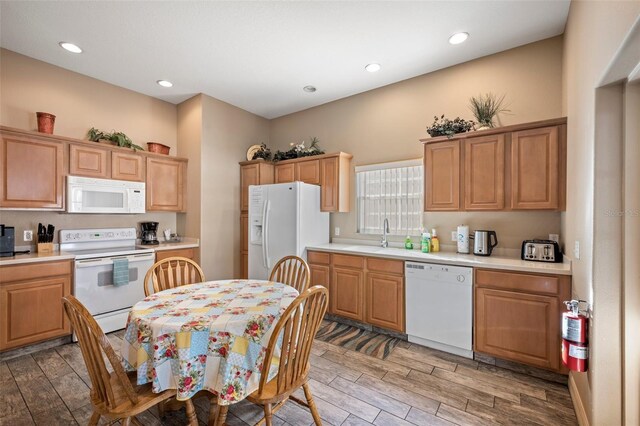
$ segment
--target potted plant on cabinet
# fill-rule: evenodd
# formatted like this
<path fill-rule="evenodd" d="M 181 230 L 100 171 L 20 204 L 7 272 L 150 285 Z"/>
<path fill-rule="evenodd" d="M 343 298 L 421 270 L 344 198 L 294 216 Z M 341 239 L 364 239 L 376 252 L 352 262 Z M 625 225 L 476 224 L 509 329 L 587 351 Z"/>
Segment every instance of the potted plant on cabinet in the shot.
<path fill-rule="evenodd" d="M 493 120 L 495 116 L 502 112 L 510 112 L 510 110 L 503 107 L 505 95 L 498 97 L 492 93 L 470 98 L 470 109 L 474 115 L 480 127 L 475 130 L 483 130 L 493 128 L 494 124 Z"/>
<path fill-rule="evenodd" d="M 127 135 L 122 132 L 116 132 L 110 133 L 104 132 L 92 127 L 87 134 L 87 138 L 91 141 L 97 142 L 106 141 L 120 147 L 130 148 L 134 150 L 134 151 L 139 150 L 143 151 L 144 149 L 142 147 L 135 144 L 133 142 Z"/>

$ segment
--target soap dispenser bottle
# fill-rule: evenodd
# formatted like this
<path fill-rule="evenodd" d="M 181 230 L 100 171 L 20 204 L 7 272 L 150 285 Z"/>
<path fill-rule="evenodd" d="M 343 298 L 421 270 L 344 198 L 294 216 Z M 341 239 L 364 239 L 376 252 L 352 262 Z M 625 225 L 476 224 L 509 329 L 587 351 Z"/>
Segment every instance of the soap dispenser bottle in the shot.
<path fill-rule="evenodd" d="M 435 228 L 431 230 L 431 252 L 438 252 L 440 251 L 440 247 L 439 240 L 437 236 L 436 230 Z"/>

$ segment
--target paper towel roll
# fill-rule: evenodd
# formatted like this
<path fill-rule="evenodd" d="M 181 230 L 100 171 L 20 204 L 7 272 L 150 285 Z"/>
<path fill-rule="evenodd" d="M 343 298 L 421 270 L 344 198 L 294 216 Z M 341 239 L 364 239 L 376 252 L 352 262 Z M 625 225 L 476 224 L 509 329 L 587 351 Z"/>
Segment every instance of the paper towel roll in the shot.
<path fill-rule="evenodd" d="M 457 253 L 470 254 L 469 243 L 469 226 L 463 225 L 457 226 Z"/>

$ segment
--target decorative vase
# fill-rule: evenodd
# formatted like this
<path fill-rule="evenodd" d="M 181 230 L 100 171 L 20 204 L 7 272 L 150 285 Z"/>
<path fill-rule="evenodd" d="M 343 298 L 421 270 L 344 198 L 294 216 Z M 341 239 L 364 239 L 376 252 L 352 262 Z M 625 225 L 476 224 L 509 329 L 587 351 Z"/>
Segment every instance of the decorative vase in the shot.
<path fill-rule="evenodd" d="M 476 130 L 478 131 L 490 129 L 491 127 L 486 125 L 482 125 L 482 126 L 477 128 Z"/>
<path fill-rule="evenodd" d="M 37 118 L 38 132 L 49 134 L 53 134 L 54 127 L 55 121 L 56 116 L 52 114 L 44 112 L 37 112 Z"/>

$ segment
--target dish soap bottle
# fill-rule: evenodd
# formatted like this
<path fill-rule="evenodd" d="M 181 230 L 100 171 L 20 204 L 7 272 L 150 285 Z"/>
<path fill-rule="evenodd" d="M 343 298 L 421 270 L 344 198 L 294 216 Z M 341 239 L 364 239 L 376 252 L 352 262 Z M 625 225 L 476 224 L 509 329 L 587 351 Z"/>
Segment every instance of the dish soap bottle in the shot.
<path fill-rule="evenodd" d="M 423 232 L 421 242 L 421 249 L 422 253 L 429 253 L 431 244 L 430 238 L 430 234 L 427 232 Z"/>
<path fill-rule="evenodd" d="M 437 236 L 435 228 L 433 228 L 431 234 L 431 252 L 438 252 L 440 251 L 439 240 Z"/>
<path fill-rule="evenodd" d="M 413 248 L 413 244 L 410 236 L 407 236 L 405 240 L 405 249 L 410 250 L 414 249 Z"/>

